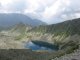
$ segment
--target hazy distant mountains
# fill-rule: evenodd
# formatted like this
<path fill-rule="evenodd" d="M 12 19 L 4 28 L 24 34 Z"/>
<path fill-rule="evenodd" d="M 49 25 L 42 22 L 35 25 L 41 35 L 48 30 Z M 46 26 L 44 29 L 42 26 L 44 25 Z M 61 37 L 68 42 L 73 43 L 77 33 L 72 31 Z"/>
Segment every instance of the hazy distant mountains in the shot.
<path fill-rule="evenodd" d="M 32 26 L 36 26 L 44 24 L 47 24 L 41 21 L 36 19 L 32 19 L 29 17 L 25 15 L 21 14 L 14 13 L 10 13 L 8 14 L 0 14 L 0 26 L 5 27 L 11 26 L 19 23 L 22 23 L 26 25 L 27 24 Z"/>

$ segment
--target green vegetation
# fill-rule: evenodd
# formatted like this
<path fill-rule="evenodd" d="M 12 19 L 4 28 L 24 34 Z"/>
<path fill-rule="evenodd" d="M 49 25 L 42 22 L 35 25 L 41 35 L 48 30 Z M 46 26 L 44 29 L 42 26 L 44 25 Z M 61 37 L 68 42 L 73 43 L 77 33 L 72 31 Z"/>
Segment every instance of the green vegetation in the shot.
<path fill-rule="evenodd" d="M 18 24 L 13 27 L 11 32 L 15 32 L 24 33 L 26 30 L 26 25 L 22 23 L 20 23 Z"/>
<path fill-rule="evenodd" d="M 21 40 L 23 37 L 24 39 L 25 33 L 24 33 L 20 34 L 20 35 L 15 37 L 15 40 Z"/>

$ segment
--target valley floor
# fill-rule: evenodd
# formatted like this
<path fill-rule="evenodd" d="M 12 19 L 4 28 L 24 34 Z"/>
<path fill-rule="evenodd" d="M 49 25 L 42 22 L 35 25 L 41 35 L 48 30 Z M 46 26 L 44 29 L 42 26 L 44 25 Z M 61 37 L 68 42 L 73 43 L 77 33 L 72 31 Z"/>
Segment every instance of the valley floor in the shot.
<path fill-rule="evenodd" d="M 15 38 L 11 36 L 5 35 L 0 33 L 0 49 L 23 49 L 24 47 L 23 46 L 24 44 L 22 42 L 15 40 Z"/>

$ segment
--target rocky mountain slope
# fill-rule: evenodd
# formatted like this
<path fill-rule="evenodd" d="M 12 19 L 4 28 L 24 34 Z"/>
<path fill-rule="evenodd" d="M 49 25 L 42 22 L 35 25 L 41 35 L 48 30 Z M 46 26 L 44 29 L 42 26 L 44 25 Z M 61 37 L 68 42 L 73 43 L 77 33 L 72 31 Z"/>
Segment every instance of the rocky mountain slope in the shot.
<path fill-rule="evenodd" d="M 49 25 L 36 27 L 28 31 L 28 32 L 32 32 L 34 36 L 35 33 L 35 37 L 37 35 L 38 36 L 39 34 L 39 36 L 43 35 L 45 38 L 44 39 L 48 38 L 46 39 L 50 41 L 52 40 L 53 41 L 57 40 L 55 41 L 64 41 L 70 37 L 77 35 L 80 36 L 80 18 L 76 19 L 75 19 L 67 21 L 61 23 Z M 46 35 L 46 36 L 45 37 L 45 35 Z"/>

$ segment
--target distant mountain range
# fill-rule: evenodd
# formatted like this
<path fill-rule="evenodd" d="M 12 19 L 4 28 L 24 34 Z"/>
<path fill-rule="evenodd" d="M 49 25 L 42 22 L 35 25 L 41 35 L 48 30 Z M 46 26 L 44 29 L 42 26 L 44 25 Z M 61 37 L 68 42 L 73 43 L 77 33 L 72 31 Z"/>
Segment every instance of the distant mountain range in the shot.
<path fill-rule="evenodd" d="M 0 14 L 0 26 L 4 27 L 8 27 L 19 23 L 22 23 L 26 25 L 26 24 L 29 25 L 33 26 L 37 26 L 41 25 L 46 24 L 46 23 L 36 19 L 33 19 L 25 15 L 16 13 L 10 13 L 8 14 Z"/>

